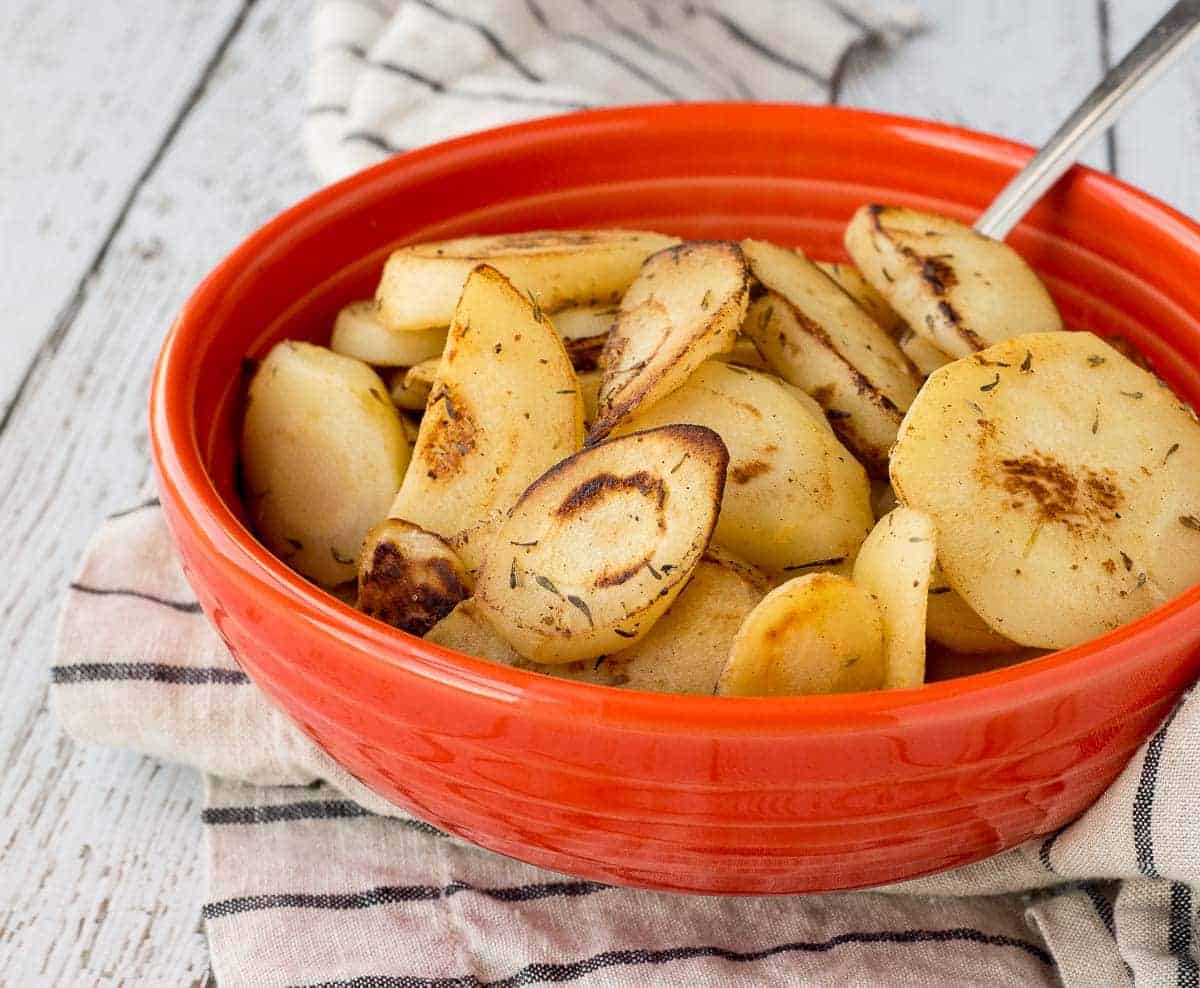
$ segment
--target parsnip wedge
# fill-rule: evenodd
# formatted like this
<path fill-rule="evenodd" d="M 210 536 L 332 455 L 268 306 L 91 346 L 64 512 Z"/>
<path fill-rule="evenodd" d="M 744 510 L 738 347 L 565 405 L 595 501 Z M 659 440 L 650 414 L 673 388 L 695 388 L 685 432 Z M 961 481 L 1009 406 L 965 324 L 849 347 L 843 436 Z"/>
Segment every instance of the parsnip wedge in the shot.
<path fill-rule="evenodd" d="M 915 395 L 920 382 L 896 344 L 836 282 L 800 254 L 766 242 L 749 240 L 742 243 L 754 275 L 769 291 L 751 307 L 743 326 L 771 367 L 786 380 L 804 389 L 822 405 L 842 440 L 877 474 L 885 470 L 887 454 L 903 414 Z"/>
<path fill-rule="evenodd" d="M 900 207 L 869 205 L 859 208 L 844 234 L 846 247 L 861 272 L 914 331 L 952 358 L 959 358 L 1020 334 L 1062 330 L 1061 317 L 1044 285 L 1020 255 L 1007 244 L 979 234 L 970 227 L 946 217 Z"/>
<path fill-rule="evenodd" d="M 362 362 L 311 344 L 288 341 L 275 346 L 260 365 L 249 387 L 242 436 L 243 493 L 251 523 L 270 550 L 299 572 L 328 587 L 354 578 L 358 551 L 367 530 L 385 515 L 409 461 L 411 451 L 398 415 L 379 376 Z"/>
<path fill-rule="evenodd" d="M 818 561 L 853 559 L 873 523 L 868 480 L 863 469 L 823 422 L 818 423 L 797 397 L 797 392 L 775 376 L 716 361 L 707 361 L 677 390 L 631 418 L 616 434 L 675 424 L 693 423 L 713 429 L 726 444 L 730 457 L 721 512 L 713 539 L 747 561 L 776 573 L 795 572 Z"/>
<path fill-rule="evenodd" d="M 476 600 L 488 619 L 521 655 L 536 662 L 563 663 L 619 651 L 644 637 L 682 589 L 706 547 L 720 511 L 728 454 L 717 433 L 696 425 L 677 425 L 636 433 L 593 446 L 555 465 L 530 486 L 489 540 L 477 581 Z"/>
<path fill-rule="evenodd" d="M 936 534 L 932 520 L 926 514 L 900 506 L 881 519 L 864 542 L 854 565 L 853 582 L 875 599 L 883 625 L 885 669 L 883 688 L 888 689 L 920 686 L 925 680 L 926 612 L 931 573 L 936 560 Z"/>
<path fill-rule="evenodd" d="M 367 532 L 359 559 L 357 608 L 366 614 L 414 635 L 423 635 L 472 592 L 472 580 L 459 558 L 440 537 L 406 521 L 387 519 Z"/>
<path fill-rule="evenodd" d="M 562 343 L 547 319 L 497 270 L 483 265 L 471 273 L 463 290 L 419 432 L 412 463 L 389 514 L 412 522 L 448 540 L 472 571 L 479 565 L 478 535 L 510 508 L 529 483 L 552 465 L 579 448 L 582 440 L 582 405 L 577 382 Z"/>
<path fill-rule="evenodd" d="M 1021 645 L 1057 649 L 1094 637 L 1136 618 L 1200 579 L 1200 427 L 1187 407 L 1153 377 L 1090 333 L 1048 333 L 1017 337 L 935 371 L 907 415 L 892 456 L 891 478 L 900 502 L 932 515 L 939 533 L 939 559 L 947 581 L 992 628 Z"/>
<path fill-rule="evenodd" d="M 445 324 L 416 332 L 402 334 L 390 332 L 380 320 L 378 306 L 374 298 L 351 303 L 340 310 L 335 321 L 330 347 L 334 352 L 361 360 L 371 365 L 383 367 L 408 367 L 441 354 L 447 333 Z"/>
<path fill-rule="evenodd" d="M 387 261 L 376 293 L 381 321 L 392 332 L 410 332 L 449 324 L 469 272 L 485 263 L 505 275 L 522 293 L 528 293 L 543 312 L 552 313 L 569 306 L 610 304 L 617 301 L 636 276 L 643 261 L 654 252 L 679 242 L 677 238 L 646 231 L 592 229 L 588 230 L 548 230 L 462 238 L 403 247 L 393 252 Z"/>
<path fill-rule="evenodd" d="M 735 639 L 728 660 L 718 680 L 717 694 L 733 696 L 780 696 L 842 693 L 881 688 L 885 673 L 883 628 L 879 610 L 871 596 L 844 577 L 827 573 L 815 573 L 796 578 L 774 589 L 748 614 Z"/>
<path fill-rule="evenodd" d="M 741 249 L 736 243 L 698 240 L 663 250 L 649 258 L 622 300 L 616 322 L 610 332 L 603 357 L 604 373 L 598 403 L 598 415 L 587 441 L 599 441 L 640 406 L 648 407 L 681 385 L 706 358 L 732 348 L 748 303 L 749 275 Z"/>

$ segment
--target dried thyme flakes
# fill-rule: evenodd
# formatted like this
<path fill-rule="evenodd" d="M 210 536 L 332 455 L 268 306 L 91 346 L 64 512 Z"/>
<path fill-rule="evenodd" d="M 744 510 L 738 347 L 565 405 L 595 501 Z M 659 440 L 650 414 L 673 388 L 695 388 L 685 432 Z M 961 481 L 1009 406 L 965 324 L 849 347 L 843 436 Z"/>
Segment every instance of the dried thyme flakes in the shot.
<path fill-rule="evenodd" d="M 1167 451 L 1163 459 L 1163 464 L 1165 465 L 1172 455 L 1178 451 L 1181 445 L 1176 441 Z"/>
<path fill-rule="evenodd" d="M 657 580 L 662 580 L 662 575 L 648 560 L 645 565 L 653 577 Z"/>
<path fill-rule="evenodd" d="M 533 317 L 537 323 L 541 323 L 544 319 L 544 315 L 541 307 L 533 291 L 529 289 L 527 293 L 531 304 Z"/>
<path fill-rule="evenodd" d="M 587 619 L 591 627 L 595 627 L 593 619 L 589 608 L 585 601 L 578 596 L 570 594 L 566 596 L 566 600 L 582 612 Z"/>
<path fill-rule="evenodd" d="M 705 290 L 705 292 L 701 300 L 700 306 L 702 310 L 707 310 L 710 306 L 712 298 L 712 293 L 711 289 Z"/>
<path fill-rule="evenodd" d="M 684 453 L 678 462 L 673 466 L 669 472 L 671 474 L 675 473 L 683 466 L 684 462 L 688 459 L 690 454 Z"/>
<path fill-rule="evenodd" d="M 1142 399 L 1144 397 L 1144 393 L 1140 391 L 1127 392 L 1125 391 L 1118 392 L 1123 396 L 1131 399 L 1138 400 Z"/>
<path fill-rule="evenodd" d="M 1092 354 L 1087 357 L 1087 362 L 1089 366 L 1096 367 L 1106 363 L 1106 358 L 1100 355 Z"/>
<path fill-rule="evenodd" d="M 509 578 L 509 585 L 510 589 L 516 589 L 518 585 L 518 576 L 517 561 L 514 556 L 511 563 Z"/>
<path fill-rule="evenodd" d="M 538 539 L 526 542 L 524 541 L 510 540 L 510 545 L 518 547 L 533 547 L 538 545 Z"/>
<path fill-rule="evenodd" d="M 995 389 L 1000 382 L 1000 375 L 997 371 L 994 378 L 990 383 L 980 386 L 979 390 L 982 392 L 989 392 Z"/>
<path fill-rule="evenodd" d="M 1195 515 L 1184 515 L 1179 517 L 1179 522 L 1185 527 L 1194 531 L 1200 532 L 1200 518 Z"/>
<path fill-rule="evenodd" d="M 1128 572 L 1132 570 L 1133 565 L 1133 561 L 1129 555 L 1125 551 L 1120 551 L 1120 556 L 1125 569 Z"/>
<path fill-rule="evenodd" d="M 636 632 L 632 631 L 626 631 L 616 627 L 613 632 L 620 637 L 630 639 L 636 637 Z"/>
<path fill-rule="evenodd" d="M 1032 368 L 1033 356 L 1031 351 L 1027 350 L 1026 356 L 1019 367 L 1020 372 L 1027 373 L 1032 373 Z"/>
<path fill-rule="evenodd" d="M 371 395 L 382 404 L 387 407 L 391 407 L 391 402 L 384 397 L 376 388 L 372 387 L 369 390 Z"/>
<path fill-rule="evenodd" d="M 535 574 L 534 578 L 536 583 L 541 587 L 546 590 L 561 598 L 562 595 L 554 583 L 546 576 Z"/>

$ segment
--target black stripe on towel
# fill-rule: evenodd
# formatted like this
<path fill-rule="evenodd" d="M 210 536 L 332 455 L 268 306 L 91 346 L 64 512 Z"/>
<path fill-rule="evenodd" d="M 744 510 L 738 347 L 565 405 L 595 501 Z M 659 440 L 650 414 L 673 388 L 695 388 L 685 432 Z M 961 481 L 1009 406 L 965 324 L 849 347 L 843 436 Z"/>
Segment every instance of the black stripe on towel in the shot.
<path fill-rule="evenodd" d="M 1099 917 L 1110 935 L 1115 936 L 1115 926 L 1113 905 L 1098 888 L 1096 882 L 1087 882 L 1080 885 L 1081 890 L 1087 895 Z"/>
<path fill-rule="evenodd" d="M 331 910 L 355 910 L 377 906 L 436 900 L 449 897 L 462 892 L 472 892 L 495 900 L 507 902 L 522 902 L 558 897 L 576 897 L 606 890 L 611 886 L 585 881 L 549 883 L 497 888 L 479 888 L 457 881 L 445 886 L 381 886 L 359 892 L 343 893 L 277 893 L 238 897 L 205 904 L 201 913 L 206 920 L 267 909 L 300 908 Z"/>
<path fill-rule="evenodd" d="M 174 684 L 199 685 L 205 684 L 240 685 L 249 683 L 248 677 L 241 670 L 215 667 L 188 667 L 156 663 L 83 663 L 51 667 L 51 682 L 59 685 L 106 681 L 150 681 Z"/>
<path fill-rule="evenodd" d="M 500 57 L 509 64 L 526 79 L 533 82 L 542 82 L 543 78 L 523 64 L 504 44 L 500 39 L 486 24 L 442 8 L 429 0 L 415 0 L 422 6 L 448 20 L 466 25 L 477 31 Z"/>
<path fill-rule="evenodd" d="M 276 805 L 212 807 L 203 810 L 202 821 L 210 825 L 253 825 L 306 820 L 347 819 L 365 817 L 378 818 L 379 814 L 372 813 L 350 800 L 341 799 L 296 802 Z M 397 817 L 388 819 L 390 824 L 394 824 L 432 836 L 447 837 L 445 832 L 421 820 Z"/>
<path fill-rule="evenodd" d="M 1179 702 L 1148 743 L 1132 809 L 1133 836 L 1136 854 L 1136 862 L 1140 873 L 1149 877 L 1159 877 L 1155 864 L 1152 831 L 1152 817 L 1159 764 L 1168 731 L 1173 721 L 1191 693 L 1190 689 Z"/>
<path fill-rule="evenodd" d="M 696 8 L 696 12 L 704 14 L 722 26 L 731 37 L 766 59 L 798 73 L 816 82 L 828 86 L 831 80 L 805 64 L 788 57 L 770 47 L 750 34 L 736 22 L 726 15 L 710 7 Z"/>
<path fill-rule="evenodd" d="M 1065 831 L 1066 826 L 1060 828 L 1045 838 L 1039 848 L 1039 861 L 1045 869 L 1052 874 L 1058 874 L 1052 863 L 1051 854 L 1053 847 L 1060 836 Z"/>
<path fill-rule="evenodd" d="M 405 149 L 393 145 L 381 136 L 367 131 L 355 131 L 344 134 L 340 139 L 342 143 L 356 142 L 370 145 L 387 154 L 393 155 L 404 153 Z"/>
<path fill-rule="evenodd" d="M 1177 985 L 1181 988 L 1196 988 L 1200 981 L 1200 968 L 1192 951 L 1193 939 L 1192 894 L 1190 887 L 1182 883 L 1176 882 L 1171 884 L 1171 894 L 1168 933 L 1168 950 L 1178 958 Z"/>
<path fill-rule="evenodd" d="M 743 952 L 712 946 L 681 947 L 659 950 L 628 949 L 607 951 L 582 960 L 566 963 L 533 963 L 503 979 L 483 982 L 473 975 L 450 978 L 426 978 L 414 976 L 368 975 L 348 980 L 322 983 L 308 988 L 520 988 L 534 984 L 567 982 L 613 966 L 656 965 L 677 961 L 711 957 L 738 963 L 749 963 L 788 953 L 824 953 L 847 944 L 911 944 L 963 942 L 1019 949 L 1049 967 L 1056 966 L 1047 950 L 1031 942 L 1005 936 L 987 934 L 972 928 L 947 929 L 868 932 L 847 932 L 822 941 L 802 941 L 782 944 L 759 951 Z"/>
<path fill-rule="evenodd" d="M 180 601 L 164 598 L 153 594 L 126 588 L 106 588 L 96 587 L 72 581 L 69 585 L 71 590 L 95 596 L 115 596 L 133 598 L 150 602 L 185 613 L 198 613 L 202 610 L 196 601 Z"/>
<path fill-rule="evenodd" d="M 452 86 L 403 65 L 390 61 L 367 61 L 366 65 L 371 68 L 402 76 L 427 88 L 432 92 L 453 97 L 477 101 L 492 101 L 510 103 L 521 105 L 544 106 L 550 108 L 568 110 L 580 110 L 592 108 L 590 104 L 544 96 L 470 90 Z"/>

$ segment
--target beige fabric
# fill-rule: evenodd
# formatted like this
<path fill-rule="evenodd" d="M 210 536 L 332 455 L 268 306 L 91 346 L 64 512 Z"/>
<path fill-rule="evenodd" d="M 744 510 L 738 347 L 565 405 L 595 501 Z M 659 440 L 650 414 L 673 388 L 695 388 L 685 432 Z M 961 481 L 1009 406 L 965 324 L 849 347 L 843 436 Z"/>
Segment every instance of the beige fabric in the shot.
<path fill-rule="evenodd" d="M 353 983 L 372 985 L 481 984 L 528 985 L 567 980 L 598 984 L 958 984 L 1196 985 L 1194 884 L 1200 877 L 1197 773 L 1200 701 L 1190 694 L 1093 809 L 1061 833 L 965 868 L 870 893 L 776 898 L 705 898 L 628 891 L 579 881 L 475 849 L 401 813 L 364 789 L 287 722 L 245 678 L 197 608 L 171 553 L 160 509 L 151 504 L 109 521 L 90 546 L 64 609 L 52 676 L 54 708 L 68 732 L 82 740 L 130 747 L 209 772 L 205 819 L 211 869 L 205 912 L 214 970 L 221 985 Z"/>

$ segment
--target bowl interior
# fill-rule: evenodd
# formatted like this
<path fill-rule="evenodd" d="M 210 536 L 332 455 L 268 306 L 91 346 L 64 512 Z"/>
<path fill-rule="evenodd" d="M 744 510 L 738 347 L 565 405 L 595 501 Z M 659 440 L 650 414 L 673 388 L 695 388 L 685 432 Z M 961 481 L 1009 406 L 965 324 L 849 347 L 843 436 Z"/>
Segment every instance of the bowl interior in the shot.
<path fill-rule="evenodd" d="M 1030 153 L 1024 147 L 957 129 L 842 109 L 781 106 L 692 105 L 579 114 L 487 133 L 401 157 L 326 190 L 267 225 L 239 248 L 196 294 L 187 323 L 189 361 L 182 394 L 192 412 L 193 436 L 204 468 L 222 502 L 242 518 L 236 480 L 236 454 L 245 358 L 258 358 L 284 337 L 326 343 L 338 307 L 371 294 L 388 251 L 402 243 L 467 234 L 578 226 L 642 226 L 688 237 L 726 238 L 761 237 L 800 247 L 816 259 L 844 259 L 841 233 L 852 212 L 864 202 L 906 203 L 971 221 Z M 1104 175 L 1076 168 L 1009 238 L 1045 280 L 1070 326 L 1129 340 L 1148 357 L 1154 370 L 1194 405 L 1200 405 L 1200 230 L 1178 214 Z"/>

